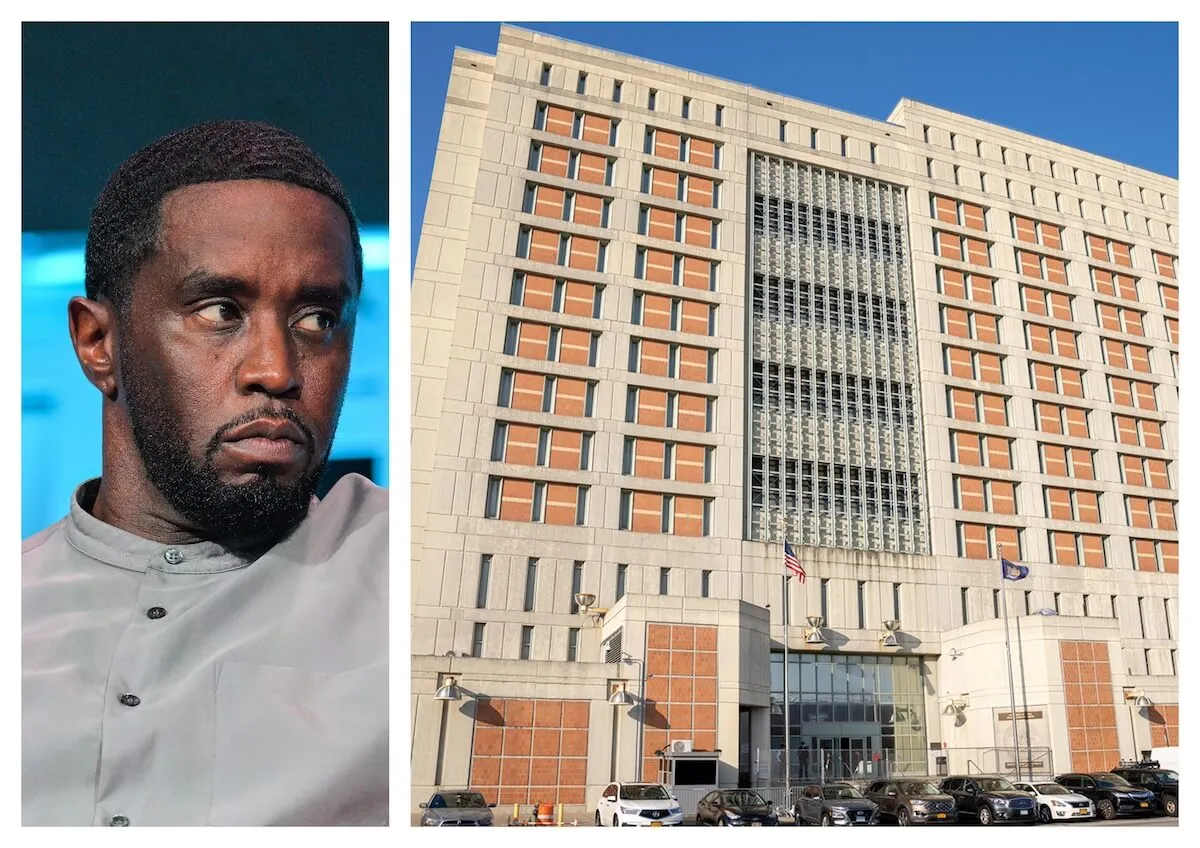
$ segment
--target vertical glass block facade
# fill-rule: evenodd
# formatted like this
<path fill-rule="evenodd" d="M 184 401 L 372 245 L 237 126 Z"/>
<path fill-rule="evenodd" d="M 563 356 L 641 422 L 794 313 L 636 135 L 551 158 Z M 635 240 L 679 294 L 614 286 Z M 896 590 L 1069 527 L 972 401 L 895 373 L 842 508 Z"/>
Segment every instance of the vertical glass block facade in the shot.
<path fill-rule="evenodd" d="M 748 322 L 747 463 L 746 536 L 749 540 L 908 553 L 927 552 L 918 371 L 904 189 L 884 182 L 751 152 Z"/>

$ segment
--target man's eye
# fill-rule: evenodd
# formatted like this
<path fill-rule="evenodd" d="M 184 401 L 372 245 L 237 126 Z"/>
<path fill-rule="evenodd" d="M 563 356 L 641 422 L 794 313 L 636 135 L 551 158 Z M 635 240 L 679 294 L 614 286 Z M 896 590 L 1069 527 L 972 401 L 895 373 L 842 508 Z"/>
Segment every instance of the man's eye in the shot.
<path fill-rule="evenodd" d="M 203 319 L 213 323 L 227 323 L 236 319 L 237 316 L 235 307 L 231 304 L 227 303 L 215 303 L 206 306 L 199 310 L 196 314 Z"/>
<path fill-rule="evenodd" d="M 295 324 L 300 329 L 312 332 L 327 332 L 335 327 L 337 322 L 336 317 L 332 313 L 326 312 L 315 312 L 301 317 Z"/>

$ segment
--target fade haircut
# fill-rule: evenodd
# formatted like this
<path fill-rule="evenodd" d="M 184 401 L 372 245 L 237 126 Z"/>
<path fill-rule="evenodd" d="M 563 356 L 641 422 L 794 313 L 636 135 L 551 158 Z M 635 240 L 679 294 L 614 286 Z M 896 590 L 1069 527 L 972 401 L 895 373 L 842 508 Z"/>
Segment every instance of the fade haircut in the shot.
<path fill-rule="evenodd" d="M 335 202 L 343 211 L 349 224 L 358 288 L 362 285 L 362 251 L 357 221 L 341 183 L 309 146 L 292 134 L 266 123 L 236 120 L 203 123 L 169 134 L 134 153 L 113 173 L 99 197 L 91 215 L 85 251 L 85 286 L 88 299 L 108 298 L 124 315 L 131 301 L 133 277 L 159 246 L 163 197 L 177 189 L 195 184 L 234 180 L 264 179 L 288 183 L 319 192 Z"/>

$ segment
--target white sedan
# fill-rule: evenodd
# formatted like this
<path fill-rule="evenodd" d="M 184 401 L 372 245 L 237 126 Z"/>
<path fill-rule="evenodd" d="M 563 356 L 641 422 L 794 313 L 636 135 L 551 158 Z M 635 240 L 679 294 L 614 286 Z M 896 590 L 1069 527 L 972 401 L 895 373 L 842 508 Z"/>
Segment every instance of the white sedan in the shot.
<path fill-rule="evenodd" d="M 663 785 L 655 783 L 613 783 L 606 787 L 597 802 L 595 821 L 596 826 L 647 826 L 654 827 L 682 825 L 683 819 L 682 810 L 679 803 Z"/>
<path fill-rule="evenodd" d="M 1054 782 L 1034 783 L 1015 783 L 1017 789 L 1031 793 L 1034 797 L 1039 819 L 1043 823 L 1067 820 L 1087 820 L 1095 817 L 1095 807 L 1092 801 L 1085 796 L 1071 792 L 1068 788 Z"/>

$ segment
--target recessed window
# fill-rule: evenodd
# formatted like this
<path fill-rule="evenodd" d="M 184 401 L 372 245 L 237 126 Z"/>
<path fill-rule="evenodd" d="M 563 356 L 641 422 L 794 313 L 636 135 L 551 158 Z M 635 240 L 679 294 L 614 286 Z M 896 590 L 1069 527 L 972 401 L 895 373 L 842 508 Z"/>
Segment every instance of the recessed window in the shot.
<path fill-rule="evenodd" d="M 668 567 L 661 567 L 659 570 L 659 595 L 665 595 L 669 594 L 669 579 L 671 569 Z"/>
<path fill-rule="evenodd" d="M 480 566 L 479 577 L 477 585 L 476 608 L 481 609 L 486 608 L 490 581 L 490 575 L 492 559 L 492 554 L 485 554 L 481 557 Z"/>
<path fill-rule="evenodd" d="M 876 164 L 877 160 L 876 159 L 877 144 L 871 142 L 869 146 L 870 164 Z"/>
<path fill-rule="evenodd" d="M 708 598 L 710 595 L 711 570 L 702 570 L 701 577 L 701 597 Z"/>
<path fill-rule="evenodd" d="M 533 627 L 527 625 L 522 627 L 520 649 L 520 659 L 528 661 L 531 657 L 531 653 L 533 634 Z"/>
<path fill-rule="evenodd" d="M 622 82 L 619 80 L 614 80 L 613 87 L 612 98 L 613 102 L 619 103 L 621 100 Z"/>
<path fill-rule="evenodd" d="M 542 67 L 540 82 L 541 85 L 546 86 L 550 85 L 550 75 L 552 66 L 548 63 L 544 63 Z"/>
<path fill-rule="evenodd" d="M 829 579 L 824 578 L 820 580 L 820 613 L 827 626 L 829 624 L 828 609 L 828 589 Z"/>
<path fill-rule="evenodd" d="M 538 566 L 538 558 L 530 557 L 527 561 L 526 577 L 524 595 L 524 611 L 533 611 L 535 603 L 536 590 Z"/>
<path fill-rule="evenodd" d="M 619 600 L 625 596 L 628 564 L 618 564 L 617 569 L 615 593 L 615 600 Z"/>
<path fill-rule="evenodd" d="M 577 94 L 582 95 L 586 93 L 587 76 L 588 76 L 586 72 L 580 71 L 578 75 L 577 88 L 576 87 Z"/>
<path fill-rule="evenodd" d="M 779 140 L 782 142 L 786 142 L 787 122 L 784 120 L 780 120 L 779 125 Z"/>
<path fill-rule="evenodd" d="M 657 89 L 651 88 L 648 95 L 648 109 L 652 111 L 656 108 Z"/>
<path fill-rule="evenodd" d="M 817 149 L 818 145 L 818 131 L 816 128 L 812 128 L 810 132 L 810 145 L 811 149 Z"/>
<path fill-rule="evenodd" d="M 682 101 L 682 117 L 687 120 L 690 117 L 691 97 L 684 97 Z"/>
<path fill-rule="evenodd" d="M 719 104 L 715 106 L 715 125 L 719 127 L 723 125 L 723 106 Z"/>
<path fill-rule="evenodd" d="M 844 158 L 847 154 L 847 136 L 842 135 L 840 141 L 840 153 Z"/>
<path fill-rule="evenodd" d="M 473 627 L 472 645 L 471 652 L 471 657 L 481 658 L 484 654 L 484 635 L 485 623 L 475 623 Z"/>

